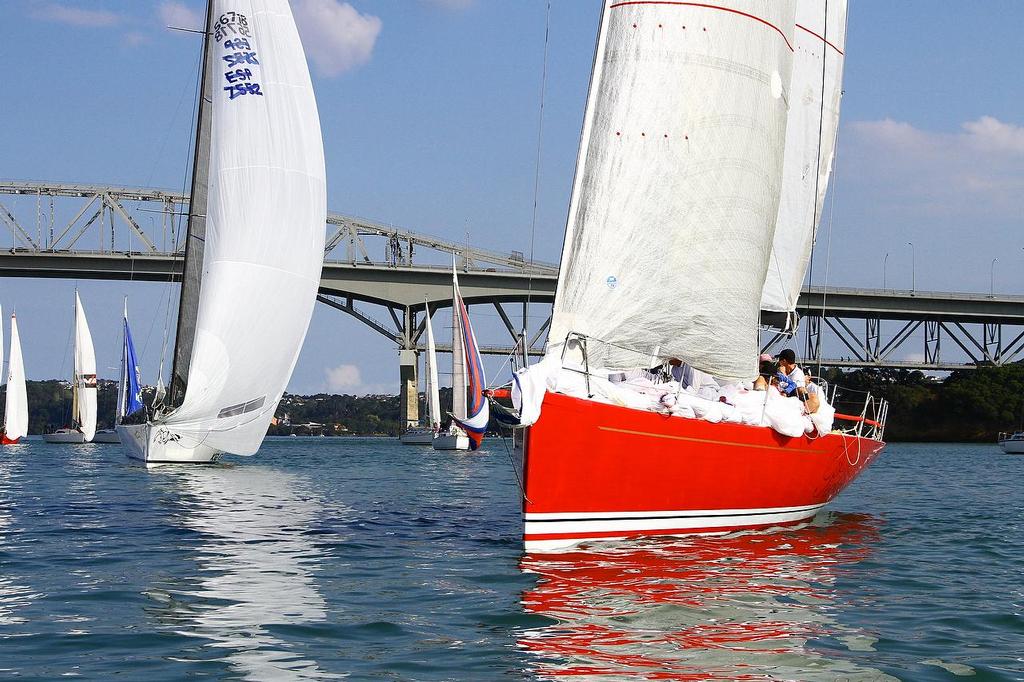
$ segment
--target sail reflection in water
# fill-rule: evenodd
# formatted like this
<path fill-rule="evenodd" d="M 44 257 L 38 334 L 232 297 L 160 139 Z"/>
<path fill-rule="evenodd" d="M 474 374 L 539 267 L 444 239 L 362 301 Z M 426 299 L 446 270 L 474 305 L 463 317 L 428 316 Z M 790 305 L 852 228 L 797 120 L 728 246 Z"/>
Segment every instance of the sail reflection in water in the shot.
<path fill-rule="evenodd" d="M 302 653 L 302 640 L 289 641 L 275 633 L 279 626 L 312 625 L 327 620 L 327 606 L 314 577 L 320 558 L 309 531 L 325 508 L 302 476 L 269 468 L 248 466 L 243 468 L 225 467 L 196 468 L 185 471 L 160 471 L 174 478 L 175 487 L 181 491 L 184 513 L 179 518 L 183 527 L 198 534 L 196 579 L 156 587 L 149 595 L 165 604 L 159 611 L 159 619 L 179 633 L 208 640 L 205 647 L 215 647 L 215 654 L 246 679 L 335 679 Z"/>
<path fill-rule="evenodd" d="M 826 513 L 804 529 L 783 533 L 683 538 L 609 545 L 557 554 L 528 554 L 521 560 L 521 570 L 539 575 L 537 586 L 523 594 L 525 610 L 556 619 L 559 623 L 526 632 L 518 643 L 530 653 L 536 674 L 543 679 L 582 676 L 680 680 L 729 679 L 763 679 L 767 673 L 785 679 L 891 679 L 876 670 L 864 669 L 840 653 L 832 659 L 811 641 L 831 638 L 833 649 L 864 650 L 875 640 L 838 622 L 841 600 L 835 586 L 837 572 L 864 559 L 878 530 L 871 516 Z"/>

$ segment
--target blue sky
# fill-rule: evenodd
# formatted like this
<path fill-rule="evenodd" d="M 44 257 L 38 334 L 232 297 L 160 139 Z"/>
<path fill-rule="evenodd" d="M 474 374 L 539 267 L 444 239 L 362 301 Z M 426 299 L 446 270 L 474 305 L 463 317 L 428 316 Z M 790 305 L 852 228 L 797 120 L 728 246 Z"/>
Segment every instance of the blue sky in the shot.
<path fill-rule="evenodd" d="M 888 253 L 887 285 L 909 289 L 912 241 L 918 289 L 988 291 L 993 271 L 995 290 L 1011 293 L 1024 289 L 1024 79 L 1019 68 L 1024 3 L 851 0 L 836 182 L 815 258 L 814 281 L 849 286 L 881 286 L 884 254 Z M 503 251 L 529 249 L 546 4 L 544 0 L 294 0 L 312 66 L 325 139 L 330 209 L 453 239 Z M 6 0 L 0 4 L 0 65 L 3 75 L 0 178 L 181 188 L 190 157 L 188 143 L 198 53 L 196 36 L 166 30 L 166 24 L 185 25 L 202 15 L 204 4 L 195 0 Z M 593 0 L 552 0 L 536 257 L 558 259 L 600 4 Z M 319 306 L 290 388 L 294 391 L 396 391 L 397 355 L 378 335 L 342 314 Z M 17 306 L 30 379 L 67 375 L 73 281 L 1 279 L 0 300 L 6 311 Z M 164 286 L 84 281 L 79 284 L 96 336 L 100 371 L 116 363 L 120 297 L 128 292 L 147 376 L 153 376 L 159 354 Z M 0 197 L 24 221 L 35 224 L 35 200 Z M 501 341 L 495 321 L 480 311 L 484 340 Z"/>

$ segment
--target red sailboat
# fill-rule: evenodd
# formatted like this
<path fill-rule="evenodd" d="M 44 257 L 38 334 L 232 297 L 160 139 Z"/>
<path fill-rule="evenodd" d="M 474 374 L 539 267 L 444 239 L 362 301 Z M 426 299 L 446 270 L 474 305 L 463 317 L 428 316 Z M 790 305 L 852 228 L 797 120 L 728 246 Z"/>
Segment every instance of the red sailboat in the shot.
<path fill-rule="evenodd" d="M 758 374 L 758 333 L 762 319 L 776 320 L 783 331 L 795 331 L 795 308 L 827 186 L 837 127 L 845 29 L 845 2 L 731 0 L 715 4 L 607 1 L 603 10 L 545 360 L 517 375 L 513 394 L 527 430 L 524 446 L 524 538 L 527 549 L 555 549 L 591 539 L 725 532 L 796 524 L 810 519 L 881 452 L 886 405 L 867 396 L 850 416 L 835 413 L 836 390 L 812 385 L 822 406 L 814 411 L 772 389 L 753 392 L 751 382 Z"/>

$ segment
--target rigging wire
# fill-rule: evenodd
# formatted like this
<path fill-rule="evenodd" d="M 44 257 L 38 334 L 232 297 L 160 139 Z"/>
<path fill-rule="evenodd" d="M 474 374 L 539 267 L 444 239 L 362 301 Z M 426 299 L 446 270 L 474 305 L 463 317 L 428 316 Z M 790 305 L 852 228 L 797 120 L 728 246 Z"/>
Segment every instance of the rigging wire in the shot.
<path fill-rule="evenodd" d="M 814 202 L 812 220 L 812 243 L 808 273 L 808 284 L 812 285 L 813 281 L 814 253 L 817 242 L 819 216 L 818 196 L 821 173 L 821 150 L 823 129 L 828 53 L 828 0 L 825 0 L 822 33 L 822 44 L 821 93 L 819 107 L 817 145 L 815 164 Z M 806 332 L 806 346 L 805 350 L 810 351 L 810 330 L 808 325 Z M 817 352 L 818 358 L 817 372 L 820 376 L 820 352 Z M 809 300 L 804 312 L 810 313 L 810 304 Z M 835 184 L 833 181 L 833 201 L 834 199 Z M 820 324 L 818 340 L 820 345 Z"/>
<path fill-rule="evenodd" d="M 546 90 L 550 28 L 550 19 L 551 1 L 546 2 L 544 41 L 541 84 L 539 104 L 537 142 L 536 147 L 532 213 L 531 221 L 528 281 L 528 288 L 526 300 L 526 312 L 530 306 L 532 290 L 532 280 L 535 252 L 535 232 L 537 216 L 543 133 L 544 109 Z M 522 334 L 524 367 L 529 365 L 528 339 L 526 319 L 529 315 L 524 315 Z"/>

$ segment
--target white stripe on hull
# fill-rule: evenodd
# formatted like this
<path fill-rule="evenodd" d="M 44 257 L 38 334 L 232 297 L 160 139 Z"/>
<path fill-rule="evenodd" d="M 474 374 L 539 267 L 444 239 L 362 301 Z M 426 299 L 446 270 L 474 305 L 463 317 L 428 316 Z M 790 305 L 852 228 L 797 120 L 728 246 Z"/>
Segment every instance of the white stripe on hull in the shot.
<path fill-rule="evenodd" d="M 754 509 L 579 513 L 533 513 L 524 515 L 525 551 L 550 551 L 568 548 L 586 541 L 620 539 L 636 535 L 660 535 L 659 531 L 670 531 L 664 535 L 687 535 L 689 528 L 700 534 L 728 533 L 737 527 L 766 527 L 797 522 L 813 517 L 826 503 L 816 505 L 793 507 Z M 572 537 L 532 540 L 530 536 L 565 534 Z M 592 537 L 579 536 L 592 533 Z M 714 528 L 724 528 L 720 532 Z"/>

